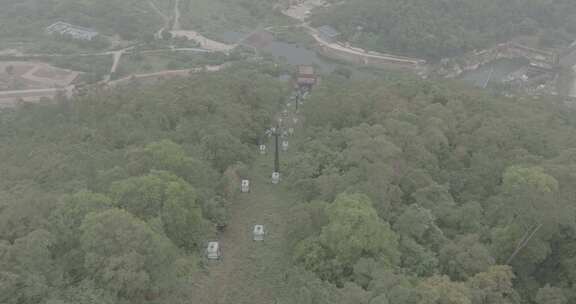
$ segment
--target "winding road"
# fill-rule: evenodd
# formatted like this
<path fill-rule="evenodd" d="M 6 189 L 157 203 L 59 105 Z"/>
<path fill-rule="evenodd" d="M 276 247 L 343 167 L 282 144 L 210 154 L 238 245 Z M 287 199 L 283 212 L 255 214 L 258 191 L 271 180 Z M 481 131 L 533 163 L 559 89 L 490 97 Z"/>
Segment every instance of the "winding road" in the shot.
<path fill-rule="evenodd" d="M 196 31 L 192 30 L 182 30 L 181 25 L 180 18 L 181 20 L 180 4 L 179 6 L 180 0 L 175 0 L 174 10 L 173 17 L 173 23 L 172 27 L 170 31 L 173 37 L 184 37 L 187 39 L 192 40 L 196 42 L 203 48 L 211 51 L 222 52 L 229 52 L 238 46 L 237 44 L 228 44 L 213 40 L 206 37 Z"/>

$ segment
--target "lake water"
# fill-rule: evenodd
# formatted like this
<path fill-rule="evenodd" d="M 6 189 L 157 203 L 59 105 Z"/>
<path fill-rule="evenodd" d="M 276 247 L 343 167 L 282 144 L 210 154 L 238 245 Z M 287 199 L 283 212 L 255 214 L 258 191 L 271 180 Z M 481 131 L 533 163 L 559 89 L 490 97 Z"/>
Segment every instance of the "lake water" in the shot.
<path fill-rule="evenodd" d="M 469 71 L 464 73 L 460 78 L 461 79 L 476 86 L 483 86 L 490 77 L 490 83 L 501 83 L 507 76 L 516 71 L 527 65 L 525 61 L 521 59 L 520 60 L 514 59 L 499 59 L 484 65 L 473 71 Z"/>
<path fill-rule="evenodd" d="M 285 61 L 291 65 L 316 65 L 324 72 L 332 72 L 339 64 L 324 59 L 317 55 L 315 51 L 292 44 L 279 41 L 272 41 L 263 47 L 258 49 L 259 52 L 268 53 L 277 58 Z M 247 34 L 233 31 L 229 31 L 217 35 L 217 38 L 228 43 L 236 43 L 240 40 L 246 37 Z"/>
<path fill-rule="evenodd" d="M 270 54 L 277 59 L 282 60 L 291 65 L 313 65 L 318 67 L 320 72 L 325 74 L 333 72 L 336 68 L 341 67 L 349 69 L 352 73 L 352 78 L 357 79 L 367 79 L 380 78 L 385 75 L 387 75 L 389 71 L 380 70 L 376 73 L 371 71 L 358 69 L 351 65 L 340 63 L 336 61 L 327 59 L 320 56 L 313 50 L 299 46 L 295 44 L 291 44 L 276 40 L 272 40 L 262 46 L 257 48 L 258 52 Z M 238 43 L 239 40 L 245 39 L 248 33 L 244 33 L 232 31 L 228 31 L 216 35 L 215 39 L 231 44 Z"/>

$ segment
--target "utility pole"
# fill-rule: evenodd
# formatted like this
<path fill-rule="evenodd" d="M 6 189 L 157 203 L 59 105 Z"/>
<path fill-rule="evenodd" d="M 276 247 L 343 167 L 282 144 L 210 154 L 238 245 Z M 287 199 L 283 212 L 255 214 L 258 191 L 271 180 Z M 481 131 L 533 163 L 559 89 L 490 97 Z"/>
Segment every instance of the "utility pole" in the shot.
<path fill-rule="evenodd" d="M 279 155 L 279 144 L 280 128 L 278 124 L 273 135 L 275 136 L 275 149 L 274 168 L 274 172 L 280 172 Z"/>
<path fill-rule="evenodd" d="M 301 92 L 302 91 L 298 90 L 298 93 L 296 99 L 295 103 L 296 101 L 295 109 L 296 113 L 298 113 L 298 109 L 300 102 L 301 96 Z"/>
<path fill-rule="evenodd" d="M 272 129 L 272 134 L 275 138 L 274 166 L 274 170 L 272 173 L 272 184 L 278 184 L 280 181 L 280 175 L 279 150 L 279 146 L 280 128 L 280 124 L 278 123 L 276 127 Z"/>

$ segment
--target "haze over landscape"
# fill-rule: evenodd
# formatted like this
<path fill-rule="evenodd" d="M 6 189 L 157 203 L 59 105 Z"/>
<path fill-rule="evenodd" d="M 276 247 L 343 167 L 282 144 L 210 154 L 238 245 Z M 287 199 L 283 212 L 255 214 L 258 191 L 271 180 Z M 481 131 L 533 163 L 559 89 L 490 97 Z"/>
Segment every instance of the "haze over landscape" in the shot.
<path fill-rule="evenodd" d="M 573 0 L 0 0 L 0 304 L 576 304 L 576 7 Z"/>

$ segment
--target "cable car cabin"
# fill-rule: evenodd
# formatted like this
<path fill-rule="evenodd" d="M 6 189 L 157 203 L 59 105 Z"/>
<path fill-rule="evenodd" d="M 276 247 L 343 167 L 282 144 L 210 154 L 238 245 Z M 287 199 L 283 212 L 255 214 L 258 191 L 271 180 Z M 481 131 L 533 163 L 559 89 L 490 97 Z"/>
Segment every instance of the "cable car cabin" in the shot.
<path fill-rule="evenodd" d="M 285 140 L 285 141 L 282 142 L 282 149 L 283 151 L 287 151 L 289 146 L 289 142 Z"/>
<path fill-rule="evenodd" d="M 272 184 L 278 184 L 280 181 L 280 173 L 278 172 L 273 172 L 272 175 Z"/>
<path fill-rule="evenodd" d="M 264 239 L 265 233 L 264 226 L 262 225 L 255 225 L 253 231 L 253 240 L 256 241 L 263 241 Z"/>
<path fill-rule="evenodd" d="M 220 247 L 218 242 L 209 242 L 207 246 L 206 253 L 206 258 L 210 260 L 220 260 L 222 259 L 222 255 Z"/>
<path fill-rule="evenodd" d="M 242 193 L 246 193 L 250 192 L 250 181 L 246 179 L 243 179 L 241 182 L 241 191 Z"/>
<path fill-rule="evenodd" d="M 304 65 L 300 65 L 297 72 L 296 79 L 296 84 L 300 89 L 304 89 L 309 90 L 317 83 L 317 78 L 315 70 L 313 66 Z"/>
<path fill-rule="evenodd" d="M 266 145 L 261 145 L 260 144 L 259 149 L 260 154 L 266 154 Z"/>

